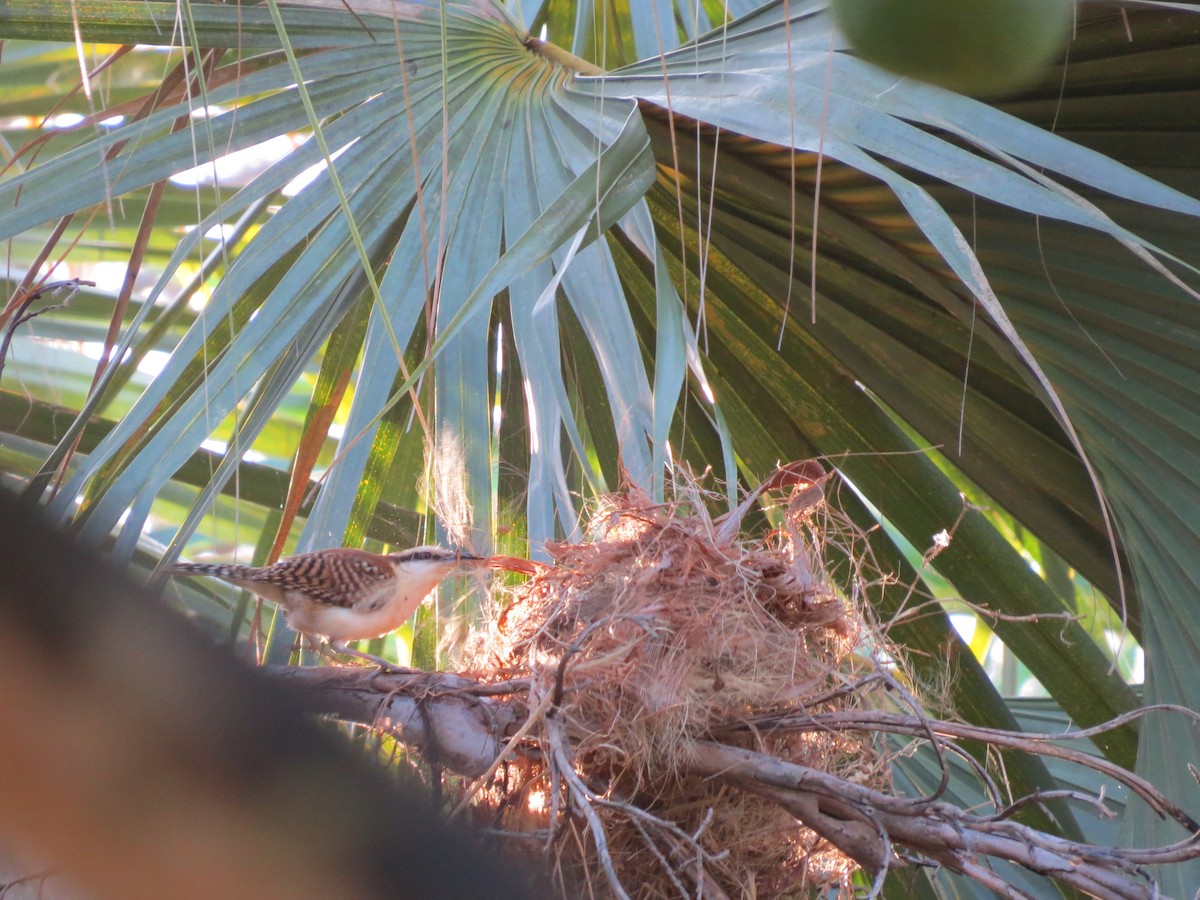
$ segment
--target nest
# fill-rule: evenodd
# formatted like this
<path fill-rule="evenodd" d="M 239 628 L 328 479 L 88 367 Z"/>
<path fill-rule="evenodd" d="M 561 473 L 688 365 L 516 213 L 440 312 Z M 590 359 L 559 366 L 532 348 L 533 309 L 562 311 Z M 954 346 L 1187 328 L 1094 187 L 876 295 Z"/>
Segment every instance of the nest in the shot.
<path fill-rule="evenodd" d="M 492 679 L 529 678 L 528 719 L 513 743 L 519 745 L 475 809 L 487 825 L 537 852 L 552 849 L 555 879 L 563 896 L 796 896 L 848 885 L 855 863 L 775 804 L 693 772 L 690 762 L 700 741 L 743 747 L 879 788 L 888 782 L 887 758 L 871 744 L 841 733 L 777 731 L 760 726 L 772 716 L 850 708 L 866 702 L 860 690 L 844 689 L 877 661 L 883 643 L 845 582 L 836 587 L 823 560 L 831 520 L 822 496 L 823 470 L 811 461 L 763 487 L 785 490 L 772 510 L 774 523 L 752 538 L 742 533 L 743 519 L 760 490 L 736 511 L 716 520 L 708 512 L 721 500 L 691 479 L 677 480 L 672 503 L 656 504 L 638 490 L 606 497 L 592 517 L 587 541 L 549 546 L 553 562 L 514 590 L 511 602 L 470 648 L 470 667 Z"/>

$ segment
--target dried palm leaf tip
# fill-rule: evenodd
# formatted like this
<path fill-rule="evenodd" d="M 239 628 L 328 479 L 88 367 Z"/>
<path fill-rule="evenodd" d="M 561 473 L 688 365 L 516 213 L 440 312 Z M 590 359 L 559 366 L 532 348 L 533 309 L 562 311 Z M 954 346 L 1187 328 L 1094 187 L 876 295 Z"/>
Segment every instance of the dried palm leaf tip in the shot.
<path fill-rule="evenodd" d="M 600 896 L 623 893 L 638 898 L 693 896 L 776 896 L 845 883 L 855 864 L 777 807 L 688 772 L 695 741 L 716 740 L 880 786 L 886 781 L 886 763 L 874 749 L 842 734 L 773 734 L 747 725 L 767 714 L 858 706 L 862 697 L 838 690 L 872 664 L 869 654 L 883 643 L 826 573 L 820 554 L 827 517 L 821 490 L 825 470 L 809 461 L 807 472 L 780 486 L 791 489 L 776 509 L 778 525 L 764 537 L 744 538 L 739 528 L 759 489 L 739 510 L 714 520 L 707 511 L 720 500 L 689 477 L 677 477 L 673 502 L 658 506 L 638 491 L 607 497 L 591 520 L 588 541 L 549 547 L 554 563 L 515 590 L 511 603 L 473 647 L 473 668 L 492 677 L 529 677 L 532 721 L 523 746 L 490 799 L 492 822 L 508 832 L 533 832 L 555 845 L 563 895 L 577 895 L 581 878 Z"/>

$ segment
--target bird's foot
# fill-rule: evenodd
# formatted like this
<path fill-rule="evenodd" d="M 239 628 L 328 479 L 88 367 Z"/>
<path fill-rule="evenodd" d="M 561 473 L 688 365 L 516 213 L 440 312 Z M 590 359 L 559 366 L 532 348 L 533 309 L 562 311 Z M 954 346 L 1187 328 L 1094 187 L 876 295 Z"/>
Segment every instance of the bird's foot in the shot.
<path fill-rule="evenodd" d="M 377 667 L 372 673 L 369 679 L 370 684 L 374 682 L 376 678 L 386 675 L 413 675 L 424 674 L 422 670 L 408 667 L 401 666 L 380 659 L 377 663 Z"/>
<path fill-rule="evenodd" d="M 378 667 L 377 671 L 372 676 L 372 680 L 380 675 L 387 674 L 414 674 L 420 672 L 421 670 L 400 666 L 381 657 L 368 653 L 350 648 L 344 642 L 330 642 L 329 650 L 341 656 L 347 656 L 366 661 Z"/>

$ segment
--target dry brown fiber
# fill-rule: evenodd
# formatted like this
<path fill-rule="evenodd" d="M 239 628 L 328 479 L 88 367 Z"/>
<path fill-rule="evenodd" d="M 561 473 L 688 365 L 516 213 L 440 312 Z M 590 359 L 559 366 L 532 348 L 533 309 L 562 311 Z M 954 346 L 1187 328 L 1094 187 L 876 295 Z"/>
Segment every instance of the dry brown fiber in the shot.
<path fill-rule="evenodd" d="M 638 490 L 606 497 L 592 517 L 587 541 L 548 547 L 554 563 L 514 590 L 510 603 L 472 649 L 473 668 L 490 678 L 531 677 L 530 707 L 543 709 L 521 753 L 491 794 L 488 806 L 506 829 L 547 835 L 555 848 L 559 881 L 567 896 L 584 880 L 602 897 L 611 889 L 612 873 L 630 897 L 676 897 L 703 882 L 734 895 L 782 896 L 846 882 L 854 864 L 778 807 L 689 773 L 689 751 L 694 741 L 715 739 L 872 784 L 887 783 L 887 762 L 873 747 L 843 735 L 752 732 L 736 726 L 763 714 L 857 706 L 867 700 L 854 692 L 811 705 L 876 662 L 884 643 L 853 598 L 858 595 L 834 584 L 821 557 L 828 529 L 834 526 L 815 480 L 802 480 L 773 507 L 774 528 L 753 538 L 739 533 L 740 521 L 714 519 L 708 510 L 718 498 L 689 478 L 678 479 L 672 503 L 656 504 Z"/>

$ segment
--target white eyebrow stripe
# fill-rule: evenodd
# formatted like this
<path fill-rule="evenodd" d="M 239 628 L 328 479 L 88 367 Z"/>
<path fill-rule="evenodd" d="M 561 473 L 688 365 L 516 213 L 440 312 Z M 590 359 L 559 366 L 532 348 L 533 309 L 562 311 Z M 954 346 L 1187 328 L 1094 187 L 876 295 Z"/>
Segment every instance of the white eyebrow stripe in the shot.
<path fill-rule="evenodd" d="M 449 561 L 456 558 L 458 554 L 435 547 L 417 547 L 391 555 L 392 559 L 400 563 L 411 561 L 422 555 L 427 556 L 429 561 Z"/>

